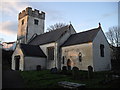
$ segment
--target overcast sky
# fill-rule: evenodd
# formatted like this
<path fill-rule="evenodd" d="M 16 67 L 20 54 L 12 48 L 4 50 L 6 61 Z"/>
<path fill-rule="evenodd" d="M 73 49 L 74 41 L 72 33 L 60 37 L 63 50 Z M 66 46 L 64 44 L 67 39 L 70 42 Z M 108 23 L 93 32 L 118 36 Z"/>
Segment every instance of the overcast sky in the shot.
<path fill-rule="evenodd" d="M 18 17 L 18 13 L 23 10 L 28 6 L 33 8 L 34 9 L 40 9 L 38 10 L 43 11 L 46 13 L 45 24 L 45 31 L 48 26 L 60 22 L 68 24 L 71 22 L 77 32 L 79 32 L 87 30 L 98 27 L 98 24 L 100 21 L 103 31 L 106 32 L 108 31 L 109 27 L 116 26 L 118 25 L 118 2 L 22 2 L 20 1 L 22 0 L 17 0 L 21 2 L 3 2 L 2 3 L 0 6 L 0 17 L 3 17 L 1 18 L 0 19 L 0 26 L 3 26 L 1 27 L 0 28 L 0 38 L 3 38 L 5 42 L 15 41 L 17 38 Z"/>

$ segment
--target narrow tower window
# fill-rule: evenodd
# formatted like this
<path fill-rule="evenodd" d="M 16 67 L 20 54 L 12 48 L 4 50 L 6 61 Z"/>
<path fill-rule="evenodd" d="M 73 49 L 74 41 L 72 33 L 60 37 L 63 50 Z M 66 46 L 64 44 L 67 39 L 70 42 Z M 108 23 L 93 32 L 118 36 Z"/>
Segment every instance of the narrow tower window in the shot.
<path fill-rule="evenodd" d="M 35 19 L 34 20 L 34 24 L 37 25 L 38 25 L 39 20 Z"/>
<path fill-rule="evenodd" d="M 101 57 L 104 57 L 104 45 L 102 44 L 100 44 L 100 53 Z"/>
<path fill-rule="evenodd" d="M 22 26 L 24 23 L 24 18 L 22 21 Z"/>

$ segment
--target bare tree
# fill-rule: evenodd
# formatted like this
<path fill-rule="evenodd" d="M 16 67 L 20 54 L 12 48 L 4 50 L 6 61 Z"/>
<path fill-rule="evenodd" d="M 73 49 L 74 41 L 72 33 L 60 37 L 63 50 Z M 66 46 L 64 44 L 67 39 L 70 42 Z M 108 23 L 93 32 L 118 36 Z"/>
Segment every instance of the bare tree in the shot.
<path fill-rule="evenodd" d="M 120 46 L 120 32 L 119 28 L 115 27 L 114 29 L 115 35 L 115 39 L 114 37 L 115 41 L 117 47 Z"/>
<path fill-rule="evenodd" d="M 51 25 L 47 28 L 47 31 L 52 31 L 63 27 L 67 25 L 64 23 L 55 23 L 57 24 Z"/>
<path fill-rule="evenodd" d="M 120 29 L 119 28 L 114 26 L 115 27 L 110 27 L 108 32 L 106 32 L 106 35 L 108 39 L 111 44 L 111 45 L 119 47 L 117 46 L 120 46 Z"/>

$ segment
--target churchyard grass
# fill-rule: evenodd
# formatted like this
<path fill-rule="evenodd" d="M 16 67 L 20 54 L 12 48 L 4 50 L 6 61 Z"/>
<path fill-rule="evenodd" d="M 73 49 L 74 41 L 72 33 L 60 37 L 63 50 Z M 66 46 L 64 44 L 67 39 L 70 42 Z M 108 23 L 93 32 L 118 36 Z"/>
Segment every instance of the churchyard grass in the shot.
<path fill-rule="evenodd" d="M 87 71 L 82 71 L 78 72 L 81 74 L 79 75 L 85 76 L 80 79 L 76 80 L 74 80 L 72 76 L 72 72 L 70 70 L 68 75 L 64 75 L 60 73 L 56 74 L 53 74 L 49 71 L 51 70 L 42 70 L 40 71 L 20 71 L 21 74 L 24 80 L 24 81 L 26 88 L 59 88 L 58 84 L 57 83 L 61 81 L 66 81 L 78 83 L 82 84 L 86 84 L 86 88 L 105 88 L 118 87 L 120 86 L 116 84 L 120 83 L 117 79 L 117 81 L 113 81 L 109 83 L 105 84 L 103 84 L 105 77 L 105 75 L 109 73 L 109 71 L 99 72 L 94 72 L 93 74 L 93 78 L 88 78 L 87 75 L 88 75 Z"/>

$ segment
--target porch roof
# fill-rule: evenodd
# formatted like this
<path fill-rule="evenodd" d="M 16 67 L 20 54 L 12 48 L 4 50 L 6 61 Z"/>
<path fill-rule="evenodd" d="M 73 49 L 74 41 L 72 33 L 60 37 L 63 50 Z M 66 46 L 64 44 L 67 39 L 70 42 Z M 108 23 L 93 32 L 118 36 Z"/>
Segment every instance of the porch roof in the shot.
<path fill-rule="evenodd" d="M 38 45 L 32 45 L 24 44 L 20 44 L 20 47 L 22 51 L 25 56 L 38 57 L 46 57 L 46 56 L 42 50 Z"/>

